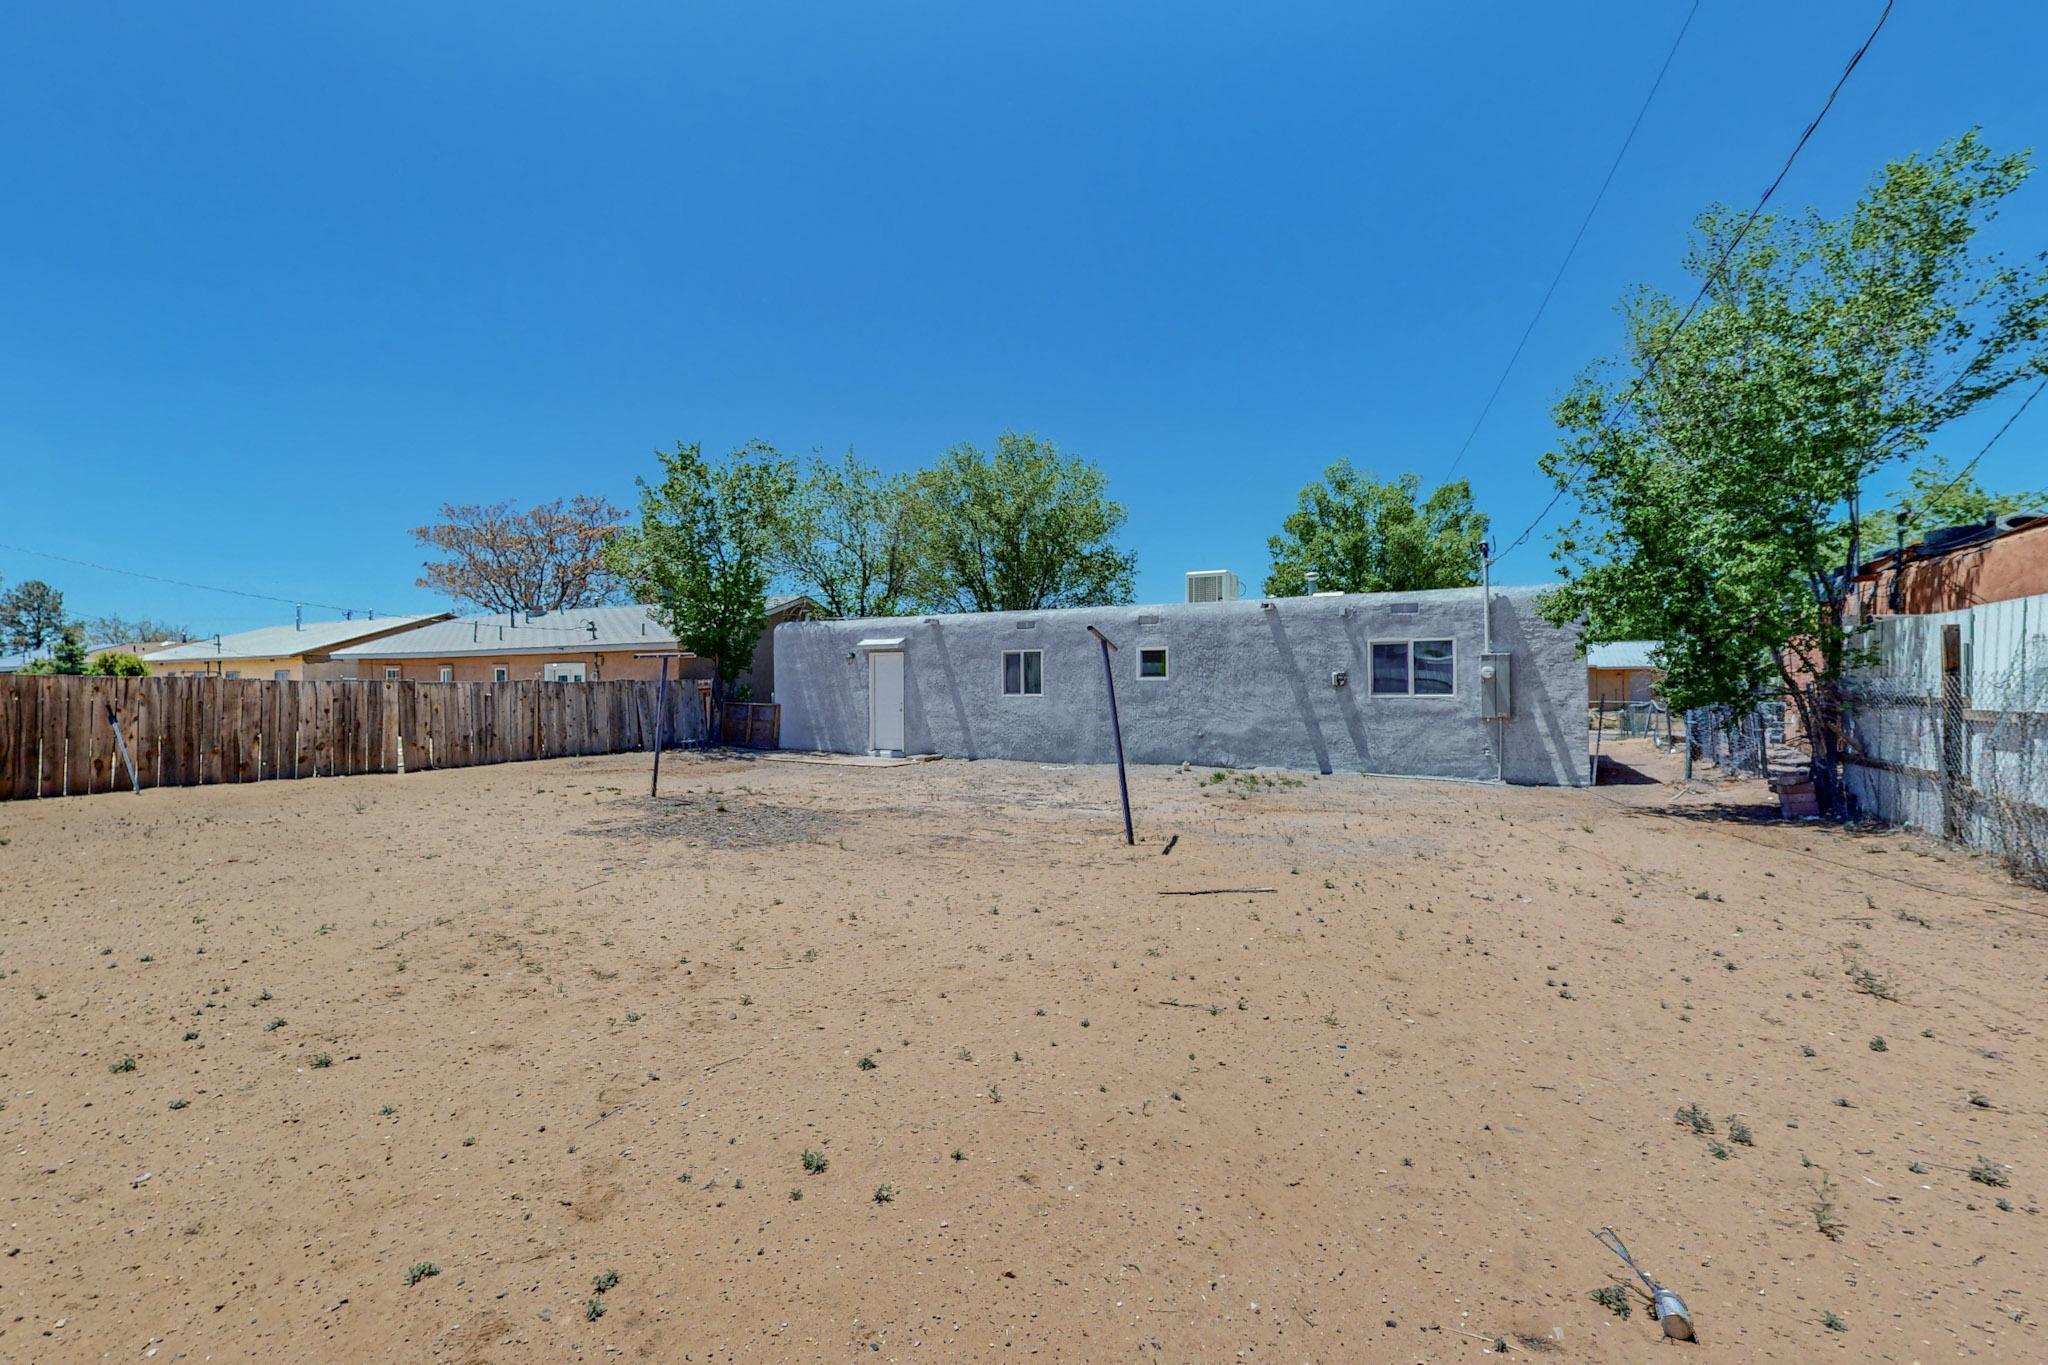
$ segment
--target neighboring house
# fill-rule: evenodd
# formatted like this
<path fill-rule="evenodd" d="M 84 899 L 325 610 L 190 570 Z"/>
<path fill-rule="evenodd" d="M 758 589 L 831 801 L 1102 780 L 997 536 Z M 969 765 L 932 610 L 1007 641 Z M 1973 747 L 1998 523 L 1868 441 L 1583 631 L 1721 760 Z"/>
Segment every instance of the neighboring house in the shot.
<path fill-rule="evenodd" d="M 162 639 L 158 640 L 126 642 L 99 646 L 88 651 L 88 660 L 93 661 L 112 653 L 128 653 L 147 659 L 148 655 L 191 642 L 177 639 Z"/>
<path fill-rule="evenodd" d="M 1849 620 L 1868 621 L 1887 616 L 1950 611 L 2048 593 L 2048 512 L 2006 514 L 1981 524 L 1943 528 L 1912 543 L 1872 556 L 1849 582 L 1845 605 Z"/>
<path fill-rule="evenodd" d="M 775 630 L 782 747 L 821 751 L 925 754 L 1067 763 L 1102 763 L 1115 759 L 1103 656 L 1090 626 L 1109 637 L 1124 753 L 1134 762 L 1341 771 L 1562 785 L 1585 785 L 1587 678 L 1576 627 L 1551 626 L 1536 609 L 1537 588 L 1495 589 L 1490 607 L 1479 588 L 1387 594 L 1323 594 L 1293 598 L 807 622 Z"/>
<path fill-rule="evenodd" d="M 33 661 L 32 656 L 25 654 L 0 656 L 0 675 L 16 673 L 28 667 Z"/>
<path fill-rule="evenodd" d="M 346 666 L 335 658 L 338 649 L 450 617 L 450 612 L 437 614 L 279 625 L 191 641 L 152 651 L 143 656 L 153 676 L 214 675 L 230 678 L 311 681 L 335 680 L 351 676 Z"/>
<path fill-rule="evenodd" d="M 1843 679 L 1845 780 L 1852 814 L 1914 827 L 1997 854 L 2035 878 L 2048 876 L 2048 514 L 2006 515 L 1979 525 L 1946 528 L 1873 558 L 1849 581 L 1843 607 L 1860 660 Z"/>
<path fill-rule="evenodd" d="M 1589 702 L 1622 703 L 1641 703 L 1650 701 L 1662 671 L 1652 660 L 1652 653 L 1658 646 L 1658 641 L 1622 641 L 1589 646 L 1586 657 Z"/>
<path fill-rule="evenodd" d="M 603 681 L 658 678 L 661 659 L 641 656 L 679 650 L 676 640 L 644 604 L 576 609 L 532 615 L 505 613 L 449 619 L 336 651 L 336 656 L 357 678 L 414 681 Z M 756 645 L 751 665 L 740 677 L 755 700 L 769 701 L 775 688 L 774 636 L 776 625 L 806 618 L 816 607 L 807 596 L 779 596 L 766 599 L 768 624 Z M 670 677 L 708 681 L 716 672 L 711 662 L 691 655 L 671 661 Z"/>

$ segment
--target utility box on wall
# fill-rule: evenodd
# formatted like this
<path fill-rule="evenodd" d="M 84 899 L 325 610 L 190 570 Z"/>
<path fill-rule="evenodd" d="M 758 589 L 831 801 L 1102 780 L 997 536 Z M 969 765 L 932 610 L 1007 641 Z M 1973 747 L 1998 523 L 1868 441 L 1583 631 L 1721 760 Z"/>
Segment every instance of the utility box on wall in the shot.
<path fill-rule="evenodd" d="M 1507 719 L 1511 714 L 1511 656 L 1504 652 L 1487 652 L 1480 655 L 1479 683 L 1480 717 L 1486 719 Z"/>

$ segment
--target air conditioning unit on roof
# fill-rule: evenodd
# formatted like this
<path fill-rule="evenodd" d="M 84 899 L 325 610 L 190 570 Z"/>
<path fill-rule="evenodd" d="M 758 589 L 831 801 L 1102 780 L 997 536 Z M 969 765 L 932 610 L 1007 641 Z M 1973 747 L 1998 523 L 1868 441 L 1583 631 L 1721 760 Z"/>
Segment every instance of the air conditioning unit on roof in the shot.
<path fill-rule="evenodd" d="M 1228 570 L 1206 570 L 1186 572 L 1186 603 L 1209 603 L 1238 601 L 1241 594 L 1241 586 L 1237 574 Z"/>

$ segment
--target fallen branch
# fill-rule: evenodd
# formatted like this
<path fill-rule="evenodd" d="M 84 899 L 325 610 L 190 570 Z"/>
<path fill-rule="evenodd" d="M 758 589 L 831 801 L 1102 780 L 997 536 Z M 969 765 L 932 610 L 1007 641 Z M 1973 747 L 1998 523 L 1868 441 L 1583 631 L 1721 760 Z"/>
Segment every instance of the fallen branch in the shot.
<path fill-rule="evenodd" d="M 1277 887 L 1243 887 L 1241 888 L 1215 888 L 1176 890 L 1163 890 L 1157 893 L 1163 895 L 1181 895 L 1190 896 L 1232 894 L 1256 894 L 1277 893 Z"/>

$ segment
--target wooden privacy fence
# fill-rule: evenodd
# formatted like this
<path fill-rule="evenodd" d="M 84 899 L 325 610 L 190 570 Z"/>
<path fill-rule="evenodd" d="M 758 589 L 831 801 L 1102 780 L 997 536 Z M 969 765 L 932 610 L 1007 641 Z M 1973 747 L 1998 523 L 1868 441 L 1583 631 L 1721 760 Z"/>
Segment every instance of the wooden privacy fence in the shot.
<path fill-rule="evenodd" d="M 297 682 L 172 676 L 143 678 L 0 675 L 0 800 L 120 791 L 132 788 L 109 715 L 118 723 L 141 787 L 180 786 L 403 771 L 652 749 L 660 694 L 654 681 L 455 683 L 376 681 Z M 703 737 L 702 709 L 689 688 L 669 686 L 664 736 L 671 746 Z"/>
<path fill-rule="evenodd" d="M 726 745 L 743 748 L 774 749 L 779 747 L 779 704 L 770 703 L 727 702 L 721 706 L 719 740 Z"/>

